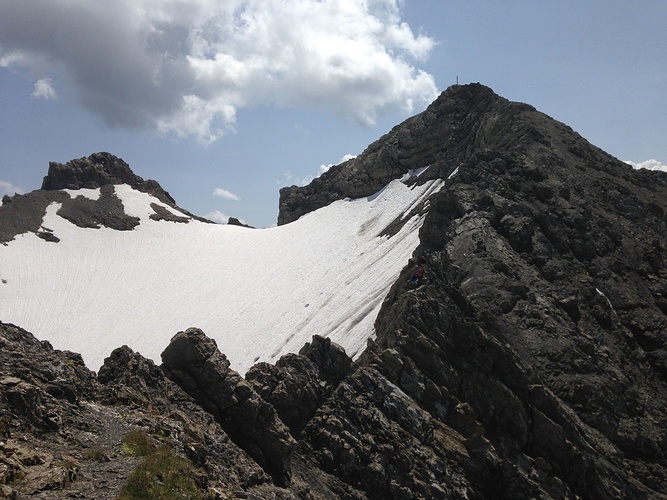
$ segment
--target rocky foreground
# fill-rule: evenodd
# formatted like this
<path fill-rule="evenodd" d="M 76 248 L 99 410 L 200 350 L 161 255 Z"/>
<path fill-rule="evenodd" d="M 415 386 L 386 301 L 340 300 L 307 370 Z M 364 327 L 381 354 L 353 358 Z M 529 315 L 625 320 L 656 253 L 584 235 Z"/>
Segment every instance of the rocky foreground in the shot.
<path fill-rule="evenodd" d="M 667 176 L 658 172 L 636 171 L 588 143 L 568 127 L 526 105 L 509 102 L 480 84 L 448 88 L 426 111 L 396 127 L 357 158 L 331 170 L 305 188 L 285 188 L 281 193 L 281 224 L 339 198 L 369 195 L 408 170 L 430 166 L 415 182 L 442 177 L 448 184 L 417 210 L 427 211 L 419 248 L 386 299 L 376 322 L 377 337 L 354 363 L 339 347 L 320 337 L 273 365 L 259 363 L 241 378 L 203 332 L 195 328 L 177 334 L 163 352 L 161 367 L 124 347 L 114 350 L 97 375 L 87 370 L 78 354 L 59 352 L 14 325 L 0 324 L 1 487 L 5 496 L 113 498 L 125 491 L 145 462 L 164 444 L 175 459 L 173 469 L 142 475 L 144 482 L 166 483 L 170 476 L 188 477 L 192 482 L 174 488 L 189 498 L 507 498 L 667 498 Z M 136 453 L 136 436 L 141 436 L 148 451 Z M 390 239 L 401 219 L 384 231 Z"/>

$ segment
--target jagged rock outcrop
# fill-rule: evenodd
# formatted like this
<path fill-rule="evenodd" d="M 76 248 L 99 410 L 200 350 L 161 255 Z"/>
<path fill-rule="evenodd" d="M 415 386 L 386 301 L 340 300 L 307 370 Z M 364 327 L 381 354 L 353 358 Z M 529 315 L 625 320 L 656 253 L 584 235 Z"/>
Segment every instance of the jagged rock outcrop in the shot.
<path fill-rule="evenodd" d="M 213 415 L 233 440 L 262 466 L 274 479 L 277 484 L 283 486 L 289 483 L 290 473 L 290 463 L 294 442 L 282 421 L 278 418 L 275 408 L 262 399 L 238 373 L 229 368 L 230 364 L 226 358 L 217 348 L 215 341 L 205 336 L 201 329 L 191 328 L 175 335 L 169 345 L 162 354 L 163 367 L 168 377 L 174 380 L 206 410 Z"/>
<path fill-rule="evenodd" d="M 311 495 L 298 463 L 289 490 L 275 486 L 270 476 L 244 451 L 234 444 L 215 419 L 179 386 L 167 377 L 159 366 L 124 346 L 113 351 L 97 375 L 86 368 L 79 354 L 54 350 L 47 342 L 40 342 L 29 333 L 13 325 L 0 323 L 0 498 L 71 498 L 115 499 L 142 460 L 125 449 L 125 438 L 139 433 L 156 446 L 166 446 L 193 464 L 195 481 L 203 498 L 241 498 L 262 499 L 331 498 L 331 493 Z"/>
<path fill-rule="evenodd" d="M 150 219 L 186 223 L 193 219 L 205 222 L 211 222 L 178 207 L 172 197 L 155 180 L 145 180 L 133 173 L 128 164 L 111 154 L 102 152 L 86 157 L 70 161 L 65 164 L 50 162 L 48 175 L 44 177 L 42 189 L 21 195 L 6 198 L 0 208 L 0 243 L 9 242 L 19 234 L 32 232 L 46 241 L 56 243 L 61 241 L 51 228 L 43 227 L 43 220 L 48 206 L 53 203 L 61 204 L 57 214 L 79 227 L 94 228 L 106 227 L 122 231 L 134 229 L 139 223 L 139 218 L 126 215 L 122 202 L 115 193 L 114 185 L 126 184 L 140 191 L 148 193 L 183 215 L 177 215 L 156 203 L 150 204 L 155 213 L 150 215 Z M 61 190 L 67 189 L 76 190 L 84 188 L 100 188 L 100 197 L 94 200 L 83 196 L 69 195 Z"/>
<path fill-rule="evenodd" d="M 49 162 L 49 170 L 42 183 L 42 190 L 78 189 L 85 188 L 95 189 L 105 185 L 126 184 L 140 191 L 149 193 L 170 206 L 175 206 L 175 200 L 154 180 L 145 180 L 133 173 L 128 164 L 120 158 L 105 152 L 99 152 L 83 158 L 72 160 L 64 164 L 56 162 Z"/>
<path fill-rule="evenodd" d="M 352 360 L 347 356 L 342 348 L 323 337 L 315 336 L 311 343 L 306 344 L 298 354 L 290 354 L 283 356 L 273 365 L 266 363 L 258 363 L 251 368 L 246 375 L 246 379 L 257 393 L 275 408 L 280 418 L 289 428 L 292 435 L 297 438 L 318 409 L 344 377 L 352 372 Z"/>

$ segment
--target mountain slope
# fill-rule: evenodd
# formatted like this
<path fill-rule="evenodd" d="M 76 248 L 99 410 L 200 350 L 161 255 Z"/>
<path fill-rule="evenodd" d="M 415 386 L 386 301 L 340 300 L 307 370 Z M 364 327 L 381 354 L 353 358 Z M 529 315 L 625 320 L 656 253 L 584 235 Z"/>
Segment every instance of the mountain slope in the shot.
<path fill-rule="evenodd" d="M 251 241 L 259 254 L 274 252 L 291 265 L 264 268 L 251 279 L 280 276 L 276 290 L 264 303 L 296 297 L 285 314 L 328 329 L 324 316 L 338 312 L 312 300 L 320 286 L 349 318 L 375 318 L 374 327 L 357 337 L 369 343 L 353 362 L 337 345 L 320 336 L 272 363 L 256 362 L 242 379 L 222 353 L 239 354 L 237 342 L 219 349 L 200 329 L 189 329 L 177 334 L 163 352 L 160 368 L 125 347 L 112 352 L 96 379 L 73 354 L 57 354 L 14 327 L 0 325 L 3 354 L 15 358 L 0 378 L 0 407 L 11 417 L 10 428 L 30 437 L 44 427 L 77 450 L 77 418 L 62 418 L 63 427 L 53 430 L 54 415 L 82 414 L 76 397 L 132 409 L 133 421 L 201 468 L 200 490 L 212 484 L 220 497 L 333 498 L 526 498 L 663 499 L 667 490 L 667 259 L 667 176 L 658 172 L 636 171 L 590 144 L 568 127 L 524 104 L 509 102 L 478 83 L 447 89 L 426 111 L 395 127 L 358 157 L 334 168 L 308 186 L 281 190 L 280 227 L 265 232 L 188 223 L 175 233 L 174 222 L 146 221 L 148 200 L 128 187 L 114 187 L 129 214 L 141 221 L 131 232 L 110 231 L 106 239 L 159 234 L 161 245 L 173 245 L 162 233 L 197 235 L 206 226 L 212 247 L 234 256 L 243 241 Z M 65 243 L 72 232 L 82 242 L 80 229 L 51 213 L 46 216 L 59 243 L 41 240 L 32 233 L 17 237 L 0 250 L 19 263 L 12 246 L 51 248 Z M 313 270 L 317 279 L 307 283 L 308 300 L 296 293 L 292 273 L 303 278 L 303 261 L 325 267 L 331 259 L 343 288 L 333 287 L 330 274 Z M 324 235 L 330 227 L 333 240 L 301 239 L 291 247 L 284 236 Z M 198 275 L 198 286 L 207 287 L 220 262 Z M 293 331 L 277 335 L 285 348 L 290 334 L 301 335 L 298 322 L 284 324 Z M 148 249 L 131 247 L 149 270 L 153 264 Z M 64 389 L 88 377 L 92 380 L 73 396 Z M 218 288 L 203 300 L 212 315 L 221 314 L 212 304 Z M 169 251 L 159 256 L 177 270 L 180 265 Z M 382 257 L 376 269 L 366 255 L 375 251 Z M 381 275 L 373 292 L 359 286 Z M 244 290 L 246 297 L 260 297 L 259 285 Z M 191 420 L 178 413 L 179 405 L 194 410 Z M 30 364 L 32 350 L 39 350 L 40 363 Z M 312 317 L 301 316 L 314 305 L 320 313 Z M 199 407 L 215 420 L 206 424 Z M 347 303 L 350 288 L 361 292 Z M 391 246 L 404 248 L 390 258 Z M 107 258 L 99 246 L 95 258 Z M 424 277 L 411 280 L 420 267 Z M 275 346 L 257 348 L 264 355 Z M 102 235 L 103 227 L 85 233 Z"/>
<path fill-rule="evenodd" d="M 360 353 L 373 333 L 373 324 L 383 298 L 417 245 L 422 216 L 407 213 L 442 185 L 440 181 L 409 187 L 398 179 L 370 198 L 337 202 L 288 226 L 263 230 L 210 224 L 194 220 L 158 199 L 126 184 L 106 185 L 102 188 L 57 191 L 59 198 L 49 205 L 36 233 L 21 233 L 0 248 L 0 276 L 3 280 L 0 309 L 3 320 L 20 325 L 59 348 L 80 351 L 90 367 L 97 369 L 114 348 L 124 344 L 155 360 L 175 333 L 194 325 L 204 329 L 227 355 L 235 369 L 244 372 L 257 360 L 274 361 L 287 352 L 297 352 L 314 334 L 325 335 L 344 346 L 350 354 Z M 71 205 L 96 207 L 105 200 L 115 200 L 121 210 L 111 220 L 132 220 L 132 230 L 102 220 L 100 227 L 81 227 L 72 222 L 72 214 L 81 212 Z M 402 228 L 393 235 L 381 235 L 390 222 L 405 215 Z M 38 191 L 0 207 L 12 218 L 12 209 L 26 197 L 44 195 Z M 158 213 L 178 220 L 153 220 Z M 57 242 L 44 241 L 44 233 Z"/>
<path fill-rule="evenodd" d="M 667 178 L 659 173 L 633 170 L 587 142 L 566 126 L 524 104 L 508 102 L 480 84 L 450 88 L 423 113 L 399 125 L 360 156 L 309 187 L 284 189 L 281 198 L 285 221 L 346 193 L 348 181 L 367 163 L 379 168 L 378 158 L 400 170 L 425 162 L 432 165 L 418 181 L 436 177 L 446 179 L 446 186 L 431 198 L 429 213 L 421 229 L 418 254 L 428 255 L 425 283 L 416 289 L 405 283 L 415 267 L 406 268 L 386 300 L 376 322 L 377 343 L 364 354 L 363 363 L 381 374 L 376 384 L 394 383 L 432 416 L 435 436 L 439 423 L 456 430 L 487 484 L 484 495 L 514 498 L 538 496 L 604 498 L 663 498 L 667 487 L 667 382 L 665 339 L 667 332 L 667 269 L 664 254 L 667 247 Z M 372 467 L 339 457 L 350 477 L 372 476 Z M 409 479 L 407 489 L 437 498 L 439 488 Z M 353 446 L 345 434 L 333 432 L 328 441 L 312 429 L 326 448 L 341 440 Z M 330 404 L 355 414 L 349 400 Z M 381 450 L 383 445 L 370 425 L 364 428 Z M 479 483 L 472 482 L 466 494 L 480 493 Z M 470 481 L 476 475 L 458 471 Z M 326 427 L 327 418 L 319 420 L 319 428 Z M 466 467 L 465 460 L 458 458 L 458 467 Z"/>

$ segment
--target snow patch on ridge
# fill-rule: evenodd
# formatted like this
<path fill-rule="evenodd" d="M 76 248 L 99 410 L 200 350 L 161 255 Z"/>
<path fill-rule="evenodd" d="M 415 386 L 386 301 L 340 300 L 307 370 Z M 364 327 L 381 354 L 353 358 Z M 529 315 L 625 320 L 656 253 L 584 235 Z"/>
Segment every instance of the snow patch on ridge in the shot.
<path fill-rule="evenodd" d="M 459 171 L 459 167 L 456 167 L 452 173 L 448 176 L 447 180 L 451 179 L 457 175 Z"/>
<path fill-rule="evenodd" d="M 408 180 L 413 177 L 418 177 L 427 170 L 429 169 L 430 165 L 427 165 L 427 166 L 415 169 L 408 170 L 408 172 L 402 176 L 400 180 L 404 182 Z"/>
<path fill-rule="evenodd" d="M 0 320 L 17 324 L 59 348 L 80 352 L 89 367 L 97 369 L 113 349 L 124 344 L 157 362 L 173 334 L 195 325 L 216 341 L 220 350 L 228 356 L 233 368 L 243 373 L 257 360 L 275 362 L 283 353 L 296 352 L 316 334 L 326 336 L 343 346 L 352 357 L 359 354 L 374 335 L 374 323 L 385 296 L 416 248 L 423 216 L 410 217 L 393 237 L 377 236 L 392 221 L 403 216 L 443 184 L 440 180 L 409 187 L 396 179 L 373 197 L 338 201 L 284 226 L 254 230 L 235 226 L 207 224 L 194 220 L 184 225 L 150 220 L 152 202 L 169 208 L 151 196 L 123 185 L 114 186 L 127 214 L 142 219 L 133 231 L 117 231 L 108 228 L 90 229 L 79 228 L 56 214 L 59 204 L 49 205 L 43 223 L 57 234 L 61 242 L 47 245 L 33 233 L 20 235 L 0 250 L 0 276 L 5 280 L 0 297 Z"/>
<path fill-rule="evenodd" d="M 401 217 L 402 221 L 410 213 L 415 209 L 423 202 L 429 198 L 432 194 L 440 190 L 444 186 L 444 181 L 440 179 L 433 181 L 430 185 L 419 197 L 415 199 L 413 203 L 408 209 Z"/>
<path fill-rule="evenodd" d="M 157 205 L 165 209 L 172 214 L 179 217 L 190 217 L 185 214 L 175 209 L 153 197 L 134 189 L 130 185 L 123 184 L 114 186 L 116 195 L 122 200 L 125 212 L 128 216 L 138 217 L 142 223 L 149 221 L 151 215 L 155 214 L 155 210 L 151 206 L 151 204 Z"/>
<path fill-rule="evenodd" d="M 84 188 L 79 189 L 63 189 L 62 191 L 66 193 L 73 199 L 79 196 L 89 199 L 93 201 L 97 201 L 100 198 L 101 192 L 100 188 L 90 189 Z"/>

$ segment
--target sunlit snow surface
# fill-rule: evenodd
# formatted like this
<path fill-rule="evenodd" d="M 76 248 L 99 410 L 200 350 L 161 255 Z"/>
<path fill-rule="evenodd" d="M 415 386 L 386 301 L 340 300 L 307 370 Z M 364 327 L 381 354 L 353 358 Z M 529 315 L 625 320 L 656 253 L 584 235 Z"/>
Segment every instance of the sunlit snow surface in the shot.
<path fill-rule="evenodd" d="M 58 204 L 48 207 L 43 226 L 52 230 L 61 242 L 46 242 L 31 233 L 21 235 L 0 250 L 0 320 L 21 326 L 41 339 L 49 340 L 56 348 L 80 352 L 89 368 L 98 369 L 113 349 L 124 344 L 159 363 L 161 354 L 175 333 L 195 325 L 215 340 L 234 368 L 243 373 L 257 361 L 273 362 L 284 353 L 297 352 L 315 334 L 326 336 L 343 346 L 352 357 L 360 353 L 374 334 L 373 325 L 384 297 L 418 244 L 418 230 L 423 221 L 420 216 L 409 219 L 399 233 L 389 238 L 378 233 L 442 185 L 440 180 L 411 188 L 397 180 L 370 198 L 339 201 L 305 216 L 290 224 L 265 230 L 192 222 L 188 224 L 149 220 L 150 203 L 162 203 L 125 185 L 115 187 L 129 215 L 141 217 L 141 224 L 132 231 L 80 228 L 56 215 Z M 84 195 L 96 199 L 96 190 L 69 191 L 70 196 Z"/>

